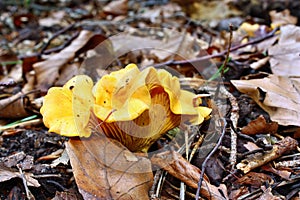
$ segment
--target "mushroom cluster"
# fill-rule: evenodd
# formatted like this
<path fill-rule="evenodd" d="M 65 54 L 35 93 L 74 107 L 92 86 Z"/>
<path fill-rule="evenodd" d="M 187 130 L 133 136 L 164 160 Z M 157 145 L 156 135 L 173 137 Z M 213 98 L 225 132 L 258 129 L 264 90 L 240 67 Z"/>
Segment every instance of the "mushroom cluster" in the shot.
<path fill-rule="evenodd" d="M 116 71 L 104 76 L 94 85 L 92 79 L 85 75 L 79 75 L 74 77 L 70 80 L 62 87 L 56 87 L 50 88 L 44 100 L 41 112 L 45 126 L 48 127 L 50 132 L 54 132 L 66 136 L 72 136 L 89 137 L 93 134 L 95 129 L 91 125 L 92 118 L 96 118 L 98 129 L 108 137 L 117 140 L 130 150 L 134 152 L 146 152 L 151 145 L 165 133 L 169 130 L 178 126 L 182 123 L 187 123 L 195 125 L 200 124 L 209 116 L 211 109 L 203 106 L 196 106 L 192 103 L 196 95 L 191 92 L 181 89 L 179 81 L 177 77 L 173 76 L 165 70 L 150 67 L 140 71 L 135 64 L 129 64 L 123 69 Z"/>

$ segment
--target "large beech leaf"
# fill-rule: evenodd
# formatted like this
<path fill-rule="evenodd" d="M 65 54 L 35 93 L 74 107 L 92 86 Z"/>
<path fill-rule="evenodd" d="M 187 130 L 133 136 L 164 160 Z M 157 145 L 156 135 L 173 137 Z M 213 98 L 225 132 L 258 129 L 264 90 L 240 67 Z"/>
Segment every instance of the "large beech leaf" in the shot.
<path fill-rule="evenodd" d="M 144 157 L 136 156 L 119 143 L 106 137 L 93 134 L 90 138 L 82 139 L 71 138 L 67 143 L 66 148 L 69 155 L 75 178 L 77 184 L 80 192 L 85 199 L 149 199 L 148 192 L 152 184 L 153 176 L 150 161 Z"/>

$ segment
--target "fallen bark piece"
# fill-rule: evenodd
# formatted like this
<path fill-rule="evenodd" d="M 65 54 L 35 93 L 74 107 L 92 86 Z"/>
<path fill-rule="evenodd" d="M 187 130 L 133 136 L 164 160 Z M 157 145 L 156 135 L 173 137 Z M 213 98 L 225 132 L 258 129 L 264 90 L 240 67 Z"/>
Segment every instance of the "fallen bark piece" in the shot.
<path fill-rule="evenodd" d="M 178 179 L 182 181 L 189 186 L 196 189 L 198 187 L 198 183 L 201 171 L 200 170 L 200 169 L 190 163 L 186 160 L 178 153 L 174 151 L 167 151 L 154 155 L 151 159 L 152 164 L 158 165 L 158 166 L 162 168 L 170 174 Z M 228 199 L 227 197 L 222 196 L 220 192 L 219 193 L 219 189 L 223 190 L 223 194 L 227 194 L 225 187 L 220 186 L 219 188 L 213 185 L 208 182 L 209 181 L 207 177 L 206 178 L 205 176 L 203 181 L 206 182 L 203 184 L 200 192 L 203 197 L 213 200 Z"/>
<path fill-rule="evenodd" d="M 239 169 L 243 171 L 245 173 L 247 173 L 256 168 L 268 163 L 269 162 L 276 159 L 283 155 L 283 154 L 292 150 L 296 149 L 298 142 L 294 139 L 290 137 L 286 137 L 273 146 L 273 149 L 269 152 L 265 154 L 258 156 L 252 158 L 254 159 L 245 159 L 240 162 L 242 163 L 237 164 L 237 169 Z"/>

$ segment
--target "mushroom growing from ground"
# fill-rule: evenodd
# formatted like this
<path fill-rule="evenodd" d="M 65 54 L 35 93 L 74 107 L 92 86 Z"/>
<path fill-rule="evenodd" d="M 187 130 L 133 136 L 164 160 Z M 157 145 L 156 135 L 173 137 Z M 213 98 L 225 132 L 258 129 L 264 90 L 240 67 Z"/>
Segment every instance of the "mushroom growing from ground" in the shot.
<path fill-rule="evenodd" d="M 187 123 L 195 125 L 200 124 L 209 116 L 211 109 L 203 106 L 194 106 L 193 101 L 195 94 L 185 90 L 181 90 L 179 81 L 177 77 L 173 76 L 165 70 L 149 67 L 141 72 L 135 64 L 129 64 L 123 69 L 116 71 L 104 76 L 93 86 L 91 79 L 87 76 L 83 75 L 76 76 L 69 81 L 62 87 L 57 87 L 51 88 L 45 98 L 41 111 L 45 125 L 49 127 L 49 131 L 55 132 L 62 135 L 69 136 L 89 137 L 95 129 L 91 128 L 89 121 L 96 117 L 97 130 L 109 137 L 117 140 L 130 150 L 134 152 L 146 152 L 153 143 L 169 130 L 174 128 L 183 123 Z M 56 104 L 58 98 L 61 103 Z"/>

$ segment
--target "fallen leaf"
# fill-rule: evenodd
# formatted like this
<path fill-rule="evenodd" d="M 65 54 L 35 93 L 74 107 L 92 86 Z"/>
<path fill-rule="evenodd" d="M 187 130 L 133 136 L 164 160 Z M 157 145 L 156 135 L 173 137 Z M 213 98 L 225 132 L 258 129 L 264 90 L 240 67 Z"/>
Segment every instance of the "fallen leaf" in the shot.
<path fill-rule="evenodd" d="M 273 133 L 277 132 L 278 126 L 279 125 L 275 122 L 273 122 L 267 123 L 263 115 L 260 115 L 259 117 L 249 123 L 241 129 L 242 133 L 249 135 L 252 135 L 264 133 Z"/>
<path fill-rule="evenodd" d="M 19 164 L 22 170 L 27 170 L 32 168 L 33 167 L 33 163 L 34 159 L 33 156 L 27 155 L 22 151 L 17 153 L 16 153 L 9 156 L 1 159 L 6 167 L 16 167 L 18 163 Z"/>
<path fill-rule="evenodd" d="M 7 98 L 3 99 L 0 100 L 0 117 L 3 118 L 8 118 L 13 119 L 26 117 L 30 115 L 31 114 L 26 108 L 30 103 L 29 99 L 21 92 L 18 93 Z"/>
<path fill-rule="evenodd" d="M 272 182 L 272 178 L 268 175 L 263 173 L 251 172 L 250 172 L 239 178 L 235 181 L 235 184 L 249 185 L 250 186 L 258 187 L 262 186 L 266 182 L 270 183 Z"/>
<path fill-rule="evenodd" d="M 60 192 L 58 191 L 56 191 L 55 197 L 52 199 L 50 200 L 76 200 L 81 199 L 80 195 L 79 193 L 72 189 L 69 190 Z"/>
<path fill-rule="evenodd" d="M 264 191 L 262 195 L 257 199 L 260 200 L 279 200 L 283 199 L 278 196 L 273 195 L 271 191 L 272 191 L 272 187 L 268 187 L 267 190 L 264 185 L 263 187 L 262 185 L 261 190 Z"/>
<path fill-rule="evenodd" d="M 271 20 L 271 27 L 273 28 L 284 25 L 291 24 L 297 24 L 297 17 L 291 15 L 289 10 L 287 9 L 284 10 L 278 13 L 276 10 L 273 10 L 269 12 L 269 13 Z"/>
<path fill-rule="evenodd" d="M 178 1 L 183 3 L 180 4 L 185 7 L 187 12 L 192 19 L 205 21 L 214 20 L 218 20 L 228 18 L 234 16 L 238 16 L 242 14 L 241 11 L 238 10 L 234 8 L 229 5 L 224 1 L 206 1 L 208 2 L 195 1 L 194 3 L 190 4 L 185 1 Z"/>
<path fill-rule="evenodd" d="M 106 14 L 119 15 L 123 15 L 127 14 L 128 10 L 128 0 L 114 0 L 116 1 L 112 1 L 107 4 L 103 9 L 103 10 Z"/>
<path fill-rule="evenodd" d="M 300 58 L 299 54 L 300 44 L 300 27 L 298 27 L 294 25 L 287 25 L 280 28 L 280 34 L 278 44 L 277 44 L 273 46 L 268 49 L 268 53 L 270 57 L 270 64 L 272 72 L 276 75 L 287 76 L 300 76 Z"/>
<path fill-rule="evenodd" d="M 286 170 L 282 170 L 273 168 L 271 164 L 266 165 L 262 166 L 262 169 L 266 171 L 271 172 L 275 174 L 280 176 L 281 177 L 286 180 L 290 180 L 291 172 L 290 172 Z"/>
<path fill-rule="evenodd" d="M 9 168 L 6 167 L 1 164 L 0 165 L 0 183 L 6 181 L 7 181 L 13 178 L 17 178 L 17 177 L 21 178 L 21 174 L 18 172 L 14 171 Z M 34 174 L 25 172 L 25 176 L 28 186 L 37 187 L 41 186 L 40 185 L 38 181 L 36 179 L 32 178 L 33 175 Z"/>
<path fill-rule="evenodd" d="M 37 79 L 37 86 L 35 86 L 45 93 L 54 83 L 59 76 L 59 72 L 68 62 L 72 61 L 77 54 L 85 51 L 89 49 L 94 47 L 106 38 L 94 34 L 92 31 L 82 30 L 77 38 L 72 41 L 71 44 L 59 52 L 52 55 L 47 59 L 43 61 L 35 63 L 33 67 L 36 73 Z M 92 45 L 91 41 L 94 41 Z"/>
<path fill-rule="evenodd" d="M 196 56 L 199 52 L 195 50 L 195 46 L 201 47 L 200 46 L 196 39 L 188 33 L 182 33 L 175 31 L 171 31 L 167 29 L 166 28 L 165 32 L 167 36 L 161 43 L 157 48 L 153 49 L 150 53 L 157 57 L 159 61 L 164 61 L 168 59 L 172 56 L 174 56 L 173 60 L 187 60 L 191 59 L 196 58 Z M 204 42 L 203 41 L 201 48 L 204 49 L 208 48 L 208 44 Z"/>
<path fill-rule="evenodd" d="M 162 31 L 164 35 L 163 39 L 161 40 L 147 37 L 135 36 L 127 34 L 120 34 L 110 37 L 115 51 L 117 56 L 124 55 L 125 53 L 137 51 L 149 51 L 146 53 L 150 54 L 146 57 L 155 57 L 159 62 L 167 60 L 172 58 L 175 60 L 191 59 L 196 57 L 199 52 L 201 48 L 205 50 L 208 46 L 208 44 L 201 40 L 195 38 L 188 33 L 186 34 L 166 29 Z"/>
<path fill-rule="evenodd" d="M 253 151 L 258 149 L 261 147 L 258 147 L 255 143 L 251 142 L 248 141 L 247 143 L 243 145 L 248 151 Z"/>
<path fill-rule="evenodd" d="M 300 88 L 300 78 L 292 78 L 280 76 L 270 75 L 262 79 L 242 80 L 231 80 L 232 84 L 241 92 L 247 94 L 263 109 L 269 114 L 272 121 L 277 122 L 281 125 L 291 125 L 300 126 L 300 91 L 296 88 Z"/>
<path fill-rule="evenodd" d="M 71 138 L 66 145 L 66 149 L 70 158 L 71 164 L 74 171 L 74 176 L 80 192 L 85 199 L 149 199 L 148 192 L 152 184 L 153 176 L 150 162 L 147 158 L 136 156 L 130 152 L 118 142 L 109 139 L 104 136 L 97 136 L 94 134 L 90 138 L 79 140 L 81 139 Z M 138 159 L 127 159 L 129 154 L 131 154 L 131 158 L 135 157 Z"/>
<path fill-rule="evenodd" d="M 68 165 L 69 160 L 70 160 L 66 150 L 64 150 L 60 157 L 52 161 L 51 166 L 51 167 L 55 167 L 60 164 L 67 165 Z"/>
<path fill-rule="evenodd" d="M 260 59 L 257 61 L 250 64 L 250 66 L 251 68 L 256 70 L 266 65 L 267 62 L 269 61 L 270 57 L 265 57 L 261 59 Z"/>

